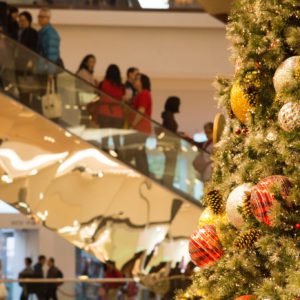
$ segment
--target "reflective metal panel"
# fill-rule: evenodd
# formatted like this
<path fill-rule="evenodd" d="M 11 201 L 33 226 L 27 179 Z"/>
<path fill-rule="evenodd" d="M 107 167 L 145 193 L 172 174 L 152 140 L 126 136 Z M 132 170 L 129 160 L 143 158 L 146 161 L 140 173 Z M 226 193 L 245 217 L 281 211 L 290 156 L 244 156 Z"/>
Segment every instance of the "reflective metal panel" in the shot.
<path fill-rule="evenodd" d="M 182 256 L 176 254 L 179 246 L 184 244 L 197 223 L 197 217 L 201 212 L 201 208 L 197 205 L 187 201 L 176 194 L 133 170 L 116 159 L 85 142 L 6 96 L 0 93 L 0 137 L 1 141 L 0 152 L 0 198 L 13 206 L 32 219 L 57 233 L 75 245 L 93 254 L 103 261 L 108 260 L 116 260 L 117 267 L 121 268 L 140 253 L 140 261 L 136 265 L 139 272 L 146 272 L 150 266 L 158 263 L 167 257 L 168 261 L 180 261 Z M 167 235 L 170 247 L 164 241 Z"/>

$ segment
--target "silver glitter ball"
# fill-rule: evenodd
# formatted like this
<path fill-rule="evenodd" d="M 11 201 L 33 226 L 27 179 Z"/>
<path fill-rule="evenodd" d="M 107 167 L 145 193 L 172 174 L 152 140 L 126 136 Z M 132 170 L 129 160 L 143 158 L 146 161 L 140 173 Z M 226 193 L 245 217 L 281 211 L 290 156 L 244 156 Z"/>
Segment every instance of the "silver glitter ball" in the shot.
<path fill-rule="evenodd" d="M 244 225 L 244 221 L 242 216 L 238 210 L 239 207 L 242 207 L 244 198 L 245 192 L 251 192 L 251 187 L 253 186 L 249 183 L 245 183 L 237 187 L 229 194 L 226 205 L 226 211 L 227 217 L 230 223 L 239 229 Z"/>
<path fill-rule="evenodd" d="M 273 78 L 273 82 L 276 93 L 280 93 L 282 89 L 286 87 L 291 84 L 295 84 L 297 81 L 294 75 L 295 68 L 299 65 L 300 65 L 300 56 L 294 56 L 285 60 L 277 69 Z"/>
<path fill-rule="evenodd" d="M 280 126 L 284 131 L 291 132 L 300 128 L 300 103 L 292 102 L 287 102 L 280 110 L 278 116 L 278 121 Z"/>

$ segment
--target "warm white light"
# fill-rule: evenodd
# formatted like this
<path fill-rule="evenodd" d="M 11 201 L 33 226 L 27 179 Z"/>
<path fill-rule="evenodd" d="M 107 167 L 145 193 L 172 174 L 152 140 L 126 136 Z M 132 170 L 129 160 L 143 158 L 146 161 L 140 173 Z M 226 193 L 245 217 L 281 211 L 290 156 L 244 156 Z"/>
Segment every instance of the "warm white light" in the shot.
<path fill-rule="evenodd" d="M 169 1 L 167 0 L 138 0 L 140 5 L 143 9 L 168 9 L 169 7 Z"/>
<path fill-rule="evenodd" d="M 5 174 L 1 176 L 1 180 L 6 183 L 8 183 L 8 184 L 13 182 L 13 180 L 6 174 Z"/>
<path fill-rule="evenodd" d="M 70 168 L 73 168 L 75 164 L 87 158 L 91 159 L 92 157 L 102 164 L 106 165 L 110 167 L 115 168 L 119 166 L 119 164 L 113 161 L 97 150 L 95 149 L 88 149 L 86 150 L 78 151 L 72 156 L 68 159 L 62 163 L 58 169 L 57 173 L 60 174 L 64 172 Z"/>
<path fill-rule="evenodd" d="M 42 200 L 44 199 L 44 194 L 42 193 L 39 194 L 39 199 Z"/>
<path fill-rule="evenodd" d="M 66 157 L 69 153 L 65 152 L 57 154 L 49 154 L 37 155 L 31 160 L 27 161 L 23 161 L 17 154 L 14 150 L 8 149 L 0 149 L 0 158 L 1 160 L 6 159 L 8 159 L 11 165 L 15 170 L 24 171 L 28 171 L 42 166 Z M 4 164 L 2 161 L 2 165 Z"/>
<path fill-rule="evenodd" d="M 29 174 L 29 175 L 33 176 L 37 174 L 38 174 L 38 170 L 36 169 L 34 169 L 30 171 Z"/>
<path fill-rule="evenodd" d="M 52 137 L 48 136 L 44 136 L 44 140 L 52 143 L 55 143 L 55 139 Z"/>
<path fill-rule="evenodd" d="M 116 158 L 117 156 L 118 158 L 118 154 L 113 150 L 109 150 L 110 155 Z"/>
<path fill-rule="evenodd" d="M 65 135 L 67 137 L 71 137 L 72 135 L 68 132 L 66 130 Z"/>
<path fill-rule="evenodd" d="M 165 132 L 164 131 L 162 132 L 158 135 L 158 139 L 163 139 L 165 136 Z"/>

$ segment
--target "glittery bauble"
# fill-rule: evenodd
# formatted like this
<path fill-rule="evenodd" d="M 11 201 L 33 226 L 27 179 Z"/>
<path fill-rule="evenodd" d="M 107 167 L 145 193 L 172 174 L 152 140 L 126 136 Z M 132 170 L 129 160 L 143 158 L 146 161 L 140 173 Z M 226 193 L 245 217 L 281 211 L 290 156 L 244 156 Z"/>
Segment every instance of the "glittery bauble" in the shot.
<path fill-rule="evenodd" d="M 253 300 L 257 299 L 257 297 L 253 295 L 243 295 L 245 296 L 241 296 L 237 298 L 234 299 L 236 300 Z"/>
<path fill-rule="evenodd" d="M 193 232 L 189 244 L 189 251 L 191 259 L 198 267 L 201 267 L 213 265 L 216 262 L 222 257 L 222 248 L 219 242 L 219 239 L 217 235 L 216 229 L 214 225 L 205 225 L 199 228 Z"/>
<path fill-rule="evenodd" d="M 284 176 L 277 175 L 275 176 L 271 176 L 266 178 L 262 180 L 255 186 L 252 189 L 250 202 L 253 215 L 255 216 L 257 220 L 266 224 L 272 226 L 271 214 L 272 212 L 274 202 L 277 201 L 273 193 L 272 192 L 272 188 L 276 186 L 280 187 L 281 191 L 280 192 L 283 199 L 285 199 L 289 194 L 290 189 L 292 185 L 289 179 Z"/>
<path fill-rule="evenodd" d="M 219 225 L 228 223 L 227 217 L 225 213 L 221 215 L 214 214 L 210 208 L 208 206 L 202 213 L 200 217 L 198 222 L 198 226 L 201 227 L 205 225 L 215 225 L 218 232 Z"/>
<path fill-rule="evenodd" d="M 248 121 L 248 115 L 252 108 L 248 99 L 240 83 L 237 82 L 232 85 L 230 100 L 231 98 L 231 108 L 233 112 L 236 117 L 241 123 L 246 124 Z"/>
<path fill-rule="evenodd" d="M 277 94 L 278 93 L 279 93 L 286 87 L 297 82 L 297 80 L 295 76 L 295 71 L 300 63 L 300 56 L 294 56 L 285 60 L 277 69 L 273 78 L 274 87 Z"/>
<path fill-rule="evenodd" d="M 288 132 L 291 132 L 300 128 L 300 103 L 292 102 L 287 102 L 280 110 L 278 116 L 278 120 L 280 127 L 284 130 Z"/>
<path fill-rule="evenodd" d="M 244 224 L 244 220 L 241 214 L 238 210 L 239 207 L 242 208 L 245 194 L 245 192 L 251 192 L 251 184 L 247 183 L 246 183 L 239 186 L 232 191 L 229 195 L 226 205 L 226 211 L 229 222 L 237 228 L 241 228 Z"/>

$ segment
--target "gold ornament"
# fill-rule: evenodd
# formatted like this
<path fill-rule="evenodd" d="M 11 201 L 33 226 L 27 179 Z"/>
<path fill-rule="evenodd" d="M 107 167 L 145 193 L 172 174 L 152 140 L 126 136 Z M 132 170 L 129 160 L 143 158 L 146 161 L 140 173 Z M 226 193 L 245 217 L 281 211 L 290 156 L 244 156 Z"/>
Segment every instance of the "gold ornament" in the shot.
<path fill-rule="evenodd" d="M 251 229 L 249 230 L 244 232 L 239 235 L 234 242 L 234 246 L 237 248 L 242 249 L 250 249 L 255 247 L 255 244 L 260 237 L 261 237 L 261 233 L 260 230 L 255 229 Z"/>
<path fill-rule="evenodd" d="M 243 87 L 239 82 L 235 82 L 232 86 L 230 100 L 231 98 L 231 108 L 233 112 L 236 117 L 241 123 L 246 124 L 248 123 L 248 118 L 249 112 L 253 111 L 253 106 L 249 103 L 251 103 L 245 92 Z"/>
<path fill-rule="evenodd" d="M 224 205 L 223 199 L 221 193 L 217 190 L 213 190 L 209 192 L 208 193 L 206 197 L 206 202 L 207 204 L 211 209 L 213 213 L 218 215 L 223 213 L 225 208 Z"/>
<path fill-rule="evenodd" d="M 199 227 L 203 227 L 205 225 L 215 225 L 215 226 L 217 229 L 218 230 L 219 225 L 223 224 L 227 224 L 227 218 L 226 214 L 218 215 L 214 214 L 210 208 L 208 206 L 202 213 L 199 219 L 198 223 Z"/>
<path fill-rule="evenodd" d="M 300 56 L 294 56 L 289 58 L 282 62 L 280 66 L 277 69 L 273 78 L 273 82 L 275 90 L 277 94 L 282 92 L 283 89 L 298 82 L 300 77 Z"/>

